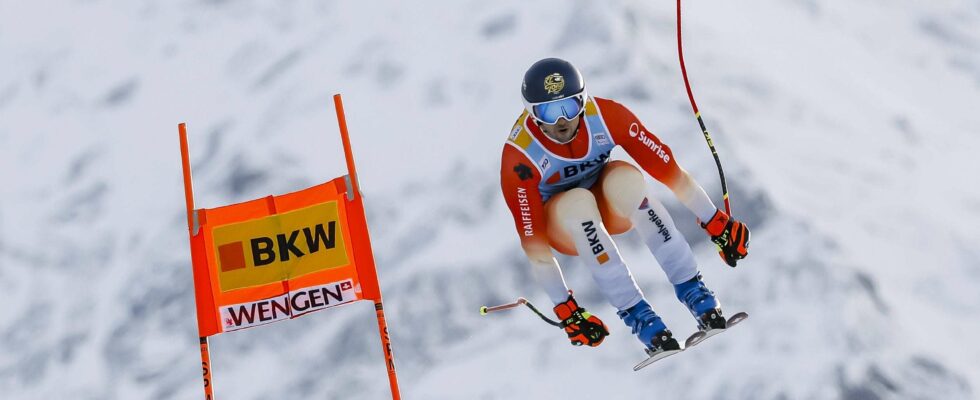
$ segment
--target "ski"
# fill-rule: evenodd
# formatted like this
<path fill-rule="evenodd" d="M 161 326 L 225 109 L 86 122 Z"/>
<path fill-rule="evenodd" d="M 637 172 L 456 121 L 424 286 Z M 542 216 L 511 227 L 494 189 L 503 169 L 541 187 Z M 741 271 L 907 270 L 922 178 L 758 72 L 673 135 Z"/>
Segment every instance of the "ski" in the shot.
<path fill-rule="evenodd" d="M 688 337 L 685 341 L 684 346 L 679 349 L 673 350 L 666 350 L 651 352 L 647 350 L 649 357 L 633 367 L 633 371 L 637 371 L 655 362 L 688 349 L 702 342 L 708 338 L 723 332 L 727 330 L 748 318 L 748 314 L 744 312 L 738 312 L 726 321 L 726 328 L 722 329 L 720 328 L 704 330 L 699 330 Z"/>
<path fill-rule="evenodd" d="M 719 328 L 714 329 L 700 330 L 689 336 L 685 343 L 685 349 L 686 349 L 701 343 L 706 339 L 723 332 L 729 329 L 748 318 L 748 314 L 744 312 L 740 312 L 735 314 L 726 321 L 726 328 L 721 329 Z"/>
<path fill-rule="evenodd" d="M 682 348 L 674 350 L 664 350 L 653 352 L 651 355 L 648 350 L 649 357 L 636 365 L 633 368 L 634 371 L 638 371 L 643 368 L 653 363 L 662 359 L 681 352 L 685 350 L 685 348 Z"/>

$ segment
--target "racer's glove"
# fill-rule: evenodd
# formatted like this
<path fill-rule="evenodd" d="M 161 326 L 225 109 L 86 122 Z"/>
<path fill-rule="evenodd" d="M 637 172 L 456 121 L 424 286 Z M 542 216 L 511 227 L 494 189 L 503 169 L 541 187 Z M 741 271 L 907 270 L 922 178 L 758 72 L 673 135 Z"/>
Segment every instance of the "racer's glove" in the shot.
<path fill-rule="evenodd" d="M 596 316 L 591 314 L 577 304 L 570 292 L 567 302 L 559 304 L 553 308 L 560 321 L 572 345 L 578 346 L 585 345 L 594 347 L 599 345 L 609 333 L 603 322 Z"/>
<path fill-rule="evenodd" d="M 731 267 L 735 267 L 738 260 L 742 259 L 746 256 L 750 238 L 750 231 L 744 224 L 732 218 L 721 210 L 717 210 L 709 222 L 701 224 L 701 227 L 706 230 L 710 237 L 712 242 L 718 247 L 721 258 Z"/>

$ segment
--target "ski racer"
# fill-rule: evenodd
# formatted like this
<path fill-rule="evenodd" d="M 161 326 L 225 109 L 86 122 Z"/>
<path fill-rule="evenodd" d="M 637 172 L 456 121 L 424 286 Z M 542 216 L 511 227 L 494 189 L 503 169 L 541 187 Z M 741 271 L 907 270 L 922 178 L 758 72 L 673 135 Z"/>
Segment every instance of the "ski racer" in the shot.
<path fill-rule="evenodd" d="M 535 277 L 555 305 L 553 309 L 573 345 L 598 346 L 609 333 L 605 323 L 577 303 L 567 286 L 552 250 L 579 258 L 587 267 L 606 300 L 618 310 L 618 315 L 645 346 L 648 354 L 679 349 L 678 342 L 644 297 L 610 236 L 636 229 L 674 287 L 676 296 L 694 315 L 701 330 L 725 329 L 725 322 L 719 302 L 703 282 L 690 247 L 661 202 L 647 194 L 644 179 L 637 167 L 625 161 L 608 159 L 614 147 L 621 146 L 645 172 L 668 187 L 683 205 L 696 215 L 701 226 L 718 247 L 722 259 L 732 267 L 748 253 L 749 229 L 716 207 L 699 184 L 679 165 L 670 148 L 646 128 L 628 108 L 611 100 L 589 96 L 580 72 L 569 62 L 554 57 L 535 62 L 525 73 L 522 89 L 525 110 L 516 121 L 503 148 L 501 164 L 501 188 Z"/>

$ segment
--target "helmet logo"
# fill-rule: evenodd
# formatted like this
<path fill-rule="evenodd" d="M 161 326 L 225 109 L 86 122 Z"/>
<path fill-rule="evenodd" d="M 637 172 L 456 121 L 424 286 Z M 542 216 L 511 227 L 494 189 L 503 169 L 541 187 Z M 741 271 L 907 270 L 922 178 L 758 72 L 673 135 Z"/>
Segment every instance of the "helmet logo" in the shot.
<path fill-rule="evenodd" d="M 562 75 L 558 73 L 553 73 L 545 78 L 544 83 L 544 87 L 548 94 L 557 94 L 563 89 L 565 85 L 565 81 Z"/>

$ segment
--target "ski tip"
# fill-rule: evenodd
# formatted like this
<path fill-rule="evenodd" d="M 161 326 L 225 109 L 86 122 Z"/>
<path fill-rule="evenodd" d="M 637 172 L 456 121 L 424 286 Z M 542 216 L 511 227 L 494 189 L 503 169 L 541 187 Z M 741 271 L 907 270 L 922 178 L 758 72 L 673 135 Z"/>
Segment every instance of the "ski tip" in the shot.
<path fill-rule="evenodd" d="M 480 310 L 480 314 L 483 315 L 487 315 L 487 310 L 488 310 L 487 306 L 481 306 Z"/>
<path fill-rule="evenodd" d="M 740 312 L 735 314 L 727 320 L 727 325 L 730 327 L 748 318 L 749 315 L 745 312 Z"/>

